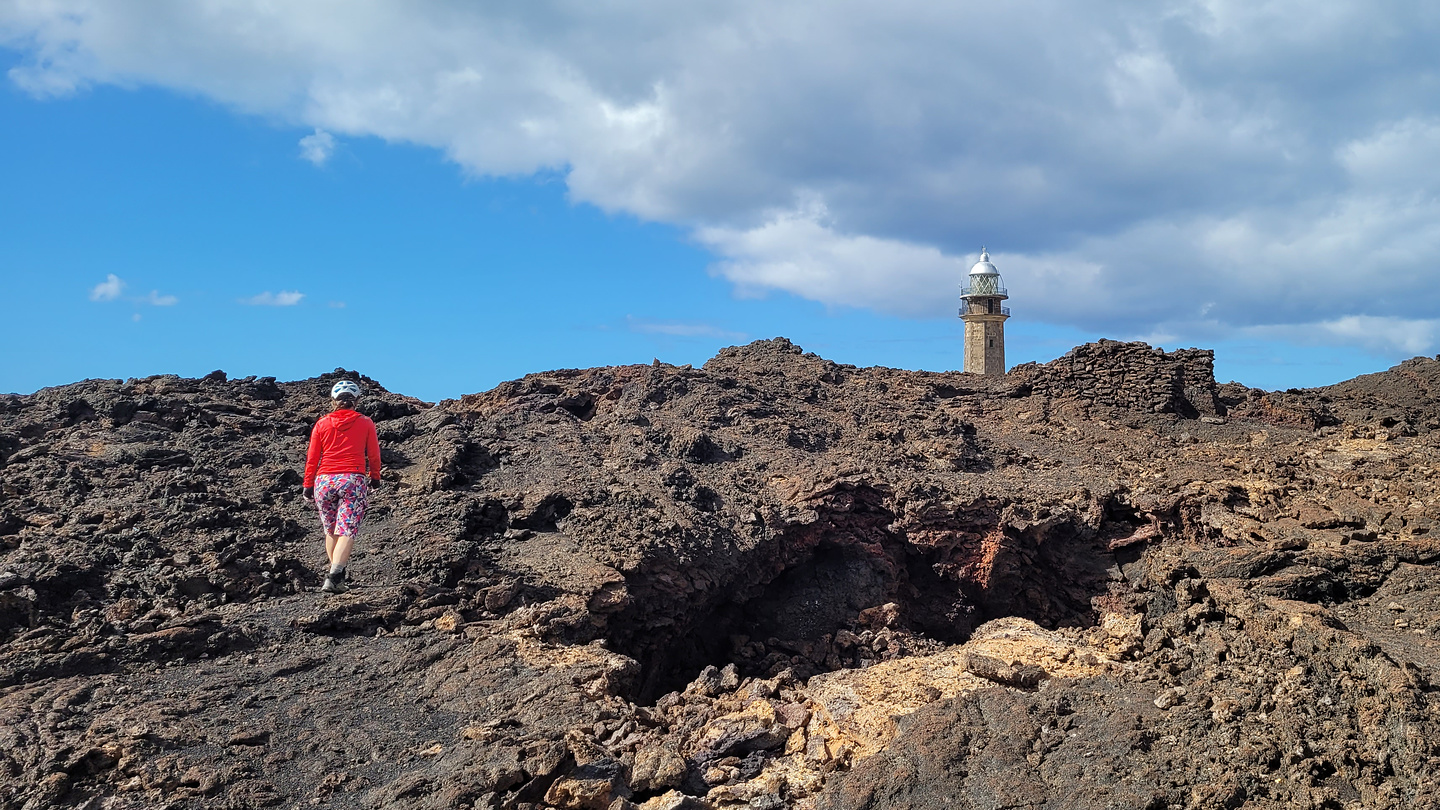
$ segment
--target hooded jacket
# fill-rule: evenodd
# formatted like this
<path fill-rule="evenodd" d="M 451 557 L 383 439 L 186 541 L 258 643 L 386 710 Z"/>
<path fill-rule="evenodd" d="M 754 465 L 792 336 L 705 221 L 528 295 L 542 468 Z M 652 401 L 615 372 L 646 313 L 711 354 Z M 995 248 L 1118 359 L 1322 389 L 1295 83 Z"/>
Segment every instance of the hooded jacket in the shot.
<path fill-rule="evenodd" d="M 369 479 L 379 479 L 381 470 L 380 453 L 375 425 L 369 418 L 353 410 L 341 409 L 328 414 L 317 421 L 312 431 L 307 457 L 303 486 L 307 488 L 314 486 L 316 476 L 323 474 L 367 473 L 367 458 Z"/>

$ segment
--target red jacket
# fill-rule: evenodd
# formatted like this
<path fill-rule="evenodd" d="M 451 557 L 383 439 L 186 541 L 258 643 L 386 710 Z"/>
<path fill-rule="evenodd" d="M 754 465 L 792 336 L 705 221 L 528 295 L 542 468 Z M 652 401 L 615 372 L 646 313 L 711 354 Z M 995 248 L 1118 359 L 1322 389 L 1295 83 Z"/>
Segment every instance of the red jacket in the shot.
<path fill-rule="evenodd" d="M 367 473 L 367 456 L 370 479 L 378 479 L 381 473 L 379 444 L 375 426 L 369 418 L 353 410 L 341 409 L 320 418 L 312 431 L 307 457 L 303 486 L 307 488 L 314 486 L 316 474 Z"/>

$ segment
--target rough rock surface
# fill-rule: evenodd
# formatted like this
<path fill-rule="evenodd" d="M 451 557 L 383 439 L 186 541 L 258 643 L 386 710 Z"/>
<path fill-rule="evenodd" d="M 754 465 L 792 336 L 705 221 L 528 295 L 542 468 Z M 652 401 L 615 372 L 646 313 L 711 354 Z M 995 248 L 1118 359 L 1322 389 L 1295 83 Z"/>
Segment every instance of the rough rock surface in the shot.
<path fill-rule="evenodd" d="M 1436 537 L 1440 362 L 1422 358 L 1330 388 L 1270 393 L 1213 381 L 1209 354 L 1103 341 L 999 379 L 835 365 L 779 339 L 724 350 L 701 369 L 660 365 L 545 372 L 433 407 L 363 380 L 388 466 L 351 568 L 358 587 L 339 597 L 317 593 L 323 558 L 318 522 L 298 494 L 306 436 L 337 373 L 294 383 L 224 377 L 91 381 L 0 399 L 0 809 L 295 806 L 455 808 L 1440 807 L 1440 715 L 1432 703 L 1440 654 L 1440 546 Z"/>

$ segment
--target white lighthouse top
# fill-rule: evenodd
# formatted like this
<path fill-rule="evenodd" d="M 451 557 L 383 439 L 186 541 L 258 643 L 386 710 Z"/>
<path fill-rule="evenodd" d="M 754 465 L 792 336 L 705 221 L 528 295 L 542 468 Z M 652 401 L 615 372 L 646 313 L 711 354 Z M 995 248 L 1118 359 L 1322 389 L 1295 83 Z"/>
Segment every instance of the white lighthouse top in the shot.
<path fill-rule="evenodd" d="M 973 265 L 969 272 L 969 276 L 999 276 L 998 271 L 989 259 L 988 251 L 982 246 L 982 254 L 979 261 Z"/>

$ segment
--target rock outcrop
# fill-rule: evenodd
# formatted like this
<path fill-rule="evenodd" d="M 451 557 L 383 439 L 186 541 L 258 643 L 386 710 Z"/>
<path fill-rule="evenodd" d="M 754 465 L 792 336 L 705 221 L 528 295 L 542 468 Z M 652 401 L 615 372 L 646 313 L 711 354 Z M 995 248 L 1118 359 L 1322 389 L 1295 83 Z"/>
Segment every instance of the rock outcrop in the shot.
<path fill-rule="evenodd" d="M 1440 651 L 1440 546 L 1435 535 L 1440 362 L 1423 358 L 1331 388 L 1273 393 L 1214 383 L 1210 353 L 1104 342 L 1000 378 L 835 365 L 779 339 L 724 350 L 701 369 L 656 365 L 546 372 L 432 406 L 362 379 L 388 467 L 351 567 L 358 587 L 338 598 L 317 593 L 323 555 L 317 521 L 298 494 L 305 441 L 336 373 L 293 383 L 251 378 L 96 380 L 0 399 L 0 809 L 315 806 L 451 808 L 912 807 L 1423 807 L 1437 804 L 1440 726 L 1431 703 Z"/>

